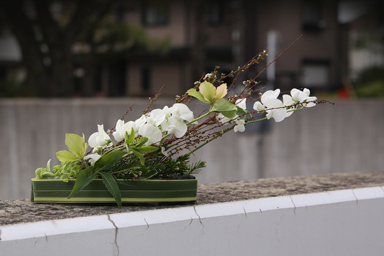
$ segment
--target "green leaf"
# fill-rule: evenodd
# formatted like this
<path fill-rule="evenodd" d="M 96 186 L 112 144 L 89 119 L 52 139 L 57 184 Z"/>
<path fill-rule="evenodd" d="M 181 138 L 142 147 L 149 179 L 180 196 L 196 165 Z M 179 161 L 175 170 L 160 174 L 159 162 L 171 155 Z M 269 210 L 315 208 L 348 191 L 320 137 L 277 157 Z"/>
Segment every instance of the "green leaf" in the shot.
<path fill-rule="evenodd" d="M 56 177 L 57 175 L 53 173 L 49 172 L 43 172 L 42 175 L 43 178 L 52 177 Z"/>
<path fill-rule="evenodd" d="M 123 151 L 112 151 L 102 156 L 95 162 L 94 167 L 97 171 L 98 172 L 100 172 L 109 168 L 110 168 L 119 161 L 121 161 L 119 160 L 127 154 L 127 153 Z"/>
<path fill-rule="evenodd" d="M 227 100 L 223 98 L 221 98 L 217 100 L 210 111 L 213 112 L 217 112 L 222 113 L 225 117 L 230 118 L 234 118 L 236 115 L 237 110 L 238 112 L 238 107 L 231 103 Z"/>
<path fill-rule="evenodd" d="M 76 156 L 72 153 L 68 151 L 64 150 L 62 151 L 60 151 L 56 153 L 57 158 L 63 163 L 66 162 L 77 161 L 81 159 L 82 158 L 80 158 Z"/>
<path fill-rule="evenodd" d="M 43 177 L 44 169 L 42 168 L 37 168 L 35 171 L 36 177 L 38 178 L 42 178 Z"/>
<path fill-rule="evenodd" d="M 132 148 L 140 152 L 141 153 L 151 153 L 156 151 L 160 149 L 159 148 L 154 146 L 144 146 L 146 147 L 142 147 L 136 148 L 137 147 Z"/>
<path fill-rule="evenodd" d="M 130 144 L 134 143 L 135 135 L 134 129 L 132 127 L 131 134 L 128 134 L 126 131 L 125 137 L 125 141 L 126 145 L 130 145 Z"/>
<path fill-rule="evenodd" d="M 91 181 L 97 177 L 97 174 L 94 167 L 93 166 L 89 166 L 89 167 L 83 170 L 78 176 L 75 182 L 75 184 L 69 196 L 68 195 L 68 199 L 80 191 L 91 182 Z"/>
<path fill-rule="evenodd" d="M 231 119 L 235 117 L 236 117 L 236 112 L 234 111 L 222 111 L 221 113 L 226 117 Z"/>
<path fill-rule="evenodd" d="M 240 116 L 241 115 L 245 115 L 243 114 L 250 113 L 248 111 L 243 109 L 243 108 L 236 106 L 237 107 L 237 111 L 236 114 Z"/>
<path fill-rule="evenodd" d="M 206 81 L 205 81 L 199 85 L 199 91 L 204 98 L 206 100 L 210 103 L 212 103 L 214 102 L 214 98 L 216 94 L 216 87 L 212 84 Z"/>
<path fill-rule="evenodd" d="M 135 146 L 136 147 L 140 147 L 145 144 L 148 140 L 148 138 L 146 137 L 142 137 L 137 143 Z"/>
<path fill-rule="evenodd" d="M 51 172 L 50 163 L 51 165 L 51 159 L 49 159 L 47 163 L 47 171 L 50 172 Z"/>
<path fill-rule="evenodd" d="M 138 157 L 141 163 L 141 165 L 144 165 L 145 164 L 145 160 L 143 154 L 138 151 L 137 149 L 133 148 L 131 148 L 132 152 L 134 153 L 136 157 Z"/>
<path fill-rule="evenodd" d="M 104 172 L 100 172 L 101 177 L 102 175 L 103 181 L 103 182 L 110 193 L 111 193 L 115 200 L 119 208 L 121 208 L 122 204 L 121 197 L 121 193 L 117 183 L 113 176 L 109 173 Z"/>
<path fill-rule="evenodd" d="M 68 183 L 69 179 L 70 178 L 68 174 L 64 174 L 60 176 L 60 179 L 64 182 Z"/>
<path fill-rule="evenodd" d="M 68 133 L 66 134 L 65 143 L 68 148 L 68 150 L 80 159 L 82 159 L 84 156 L 86 152 L 86 150 L 88 146 L 85 142 L 84 134 L 83 137 L 82 137 L 76 134 L 72 134 Z"/>
<path fill-rule="evenodd" d="M 187 92 L 188 95 L 196 98 L 201 101 L 207 103 L 211 103 L 206 100 L 204 98 L 200 92 L 196 91 L 196 89 L 189 89 Z"/>

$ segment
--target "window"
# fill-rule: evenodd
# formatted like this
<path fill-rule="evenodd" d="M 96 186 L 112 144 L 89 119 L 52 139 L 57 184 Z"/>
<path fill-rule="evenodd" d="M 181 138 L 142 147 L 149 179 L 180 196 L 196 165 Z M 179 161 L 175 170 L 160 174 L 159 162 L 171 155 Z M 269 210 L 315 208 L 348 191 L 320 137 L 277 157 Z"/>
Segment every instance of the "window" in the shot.
<path fill-rule="evenodd" d="M 317 32 L 322 31 L 325 27 L 325 22 L 322 18 L 322 1 L 318 0 L 305 0 L 303 1 L 302 12 L 302 28 L 304 32 Z"/>
<path fill-rule="evenodd" d="M 302 86 L 312 88 L 317 87 L 325 87 L 329 86 L 330 72 L 330 61 L 328 60 L 321 60 L 313 59 L 315 60 L 310 60 L 304 59 L 302 65 L 302 80 L 301 78 Z"/>
<path fill-rule="evenodd" d="M 150 1 L 146 1 L 143 3 L 143 7 L 142 20 L 143 25 L 148 26 L 154 26 L 165 25 L 168 23 L 168 19 L 169 7 L 168 1 L 157 1 L 154 0 Z"/>

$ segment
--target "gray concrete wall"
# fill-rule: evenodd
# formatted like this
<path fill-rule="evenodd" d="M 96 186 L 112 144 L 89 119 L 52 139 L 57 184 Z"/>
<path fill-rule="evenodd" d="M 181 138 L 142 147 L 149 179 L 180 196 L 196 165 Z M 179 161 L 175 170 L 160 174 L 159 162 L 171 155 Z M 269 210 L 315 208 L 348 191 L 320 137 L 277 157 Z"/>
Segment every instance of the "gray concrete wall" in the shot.
<path fill-rule="evenodd" d="M 263 135 L 250 132 L 242 134 L 230 133 L 202 149 L 196 154 L 195 159 L 208 160 L 207 168 L 198 175 L 199 183 L 205 183 L 252 179 L 260 177 L 270 177 L 364 171 L 384 171 L 384 101 L 347 101 L 338 102 L 334 105 L 323 105 L 298 112 L 281 123 L 270 122 L 272 126 L 271 131 Z M 141 99 L 125 98 L 123 99 L 82 99 L 52 100 L 32 99 L 0 100 L 0 174 L 0 199 L 24 198 L 30 195 L 30 180 L 34 175 L 34 169 L 44 166 L 50 157 L 56 164 L 55 152 L 66 149 L 64 142 L 65 133 L 85 134 L 87 139 L 97 128 L 97 124 L 101 124 L 110 129 L 132 104 L 136 104 L 125 120 L 133 120 L 139 117 L 149 101 Z M 161 107 L 166 104 L 171 105 L 173 101 L 162 98 L 154 107 Z M 196 114 L 204 110 L 204 105 L 190 105 Z"/>

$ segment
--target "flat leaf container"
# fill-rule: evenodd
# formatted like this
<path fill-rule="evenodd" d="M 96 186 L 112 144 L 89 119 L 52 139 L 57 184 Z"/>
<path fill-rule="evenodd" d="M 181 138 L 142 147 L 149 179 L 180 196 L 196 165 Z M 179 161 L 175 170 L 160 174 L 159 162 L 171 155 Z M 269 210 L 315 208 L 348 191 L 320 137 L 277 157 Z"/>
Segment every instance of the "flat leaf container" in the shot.
<path fill-rule="evenodd" d="M 120 189 L 123 203 L 163 202 L 191 202 L 196 201 L 197 193 L 197 179 L 181 179 L 177 180 L 116 180 Z M 38 203 L 115 203 L 115 200 L 103 183 L 101 179 L 94 180 L 79 192 L 68 199 L 68 197 L 72 190 L 76 180 L 69 180 L 69 182 L 64 182 L 58 179 L 40 179 L 34 178 L 30 181 L 32 186 L 31 193 L 31 202 Z"/>

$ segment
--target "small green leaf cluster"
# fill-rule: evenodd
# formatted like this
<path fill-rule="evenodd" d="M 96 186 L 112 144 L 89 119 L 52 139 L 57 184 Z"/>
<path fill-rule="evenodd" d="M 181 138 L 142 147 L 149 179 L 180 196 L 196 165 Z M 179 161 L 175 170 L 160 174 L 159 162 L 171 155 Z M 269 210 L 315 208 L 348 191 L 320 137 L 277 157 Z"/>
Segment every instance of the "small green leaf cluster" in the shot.
<path fill-rule="evenodd" d="M 59 178 L 65 182 L 68 182 L 70 178 L 71 179 L 76 179 L 81 170 L 81 166 L 77 164 L 74 162 L 66 162 L 62 165 L 56 165 L 51 169 L 50 165 L 51 159 L 47 162 L 47 167 L 45 168 L 37 168 L 35 172 L 36 176 L 39 178 Z"/>

